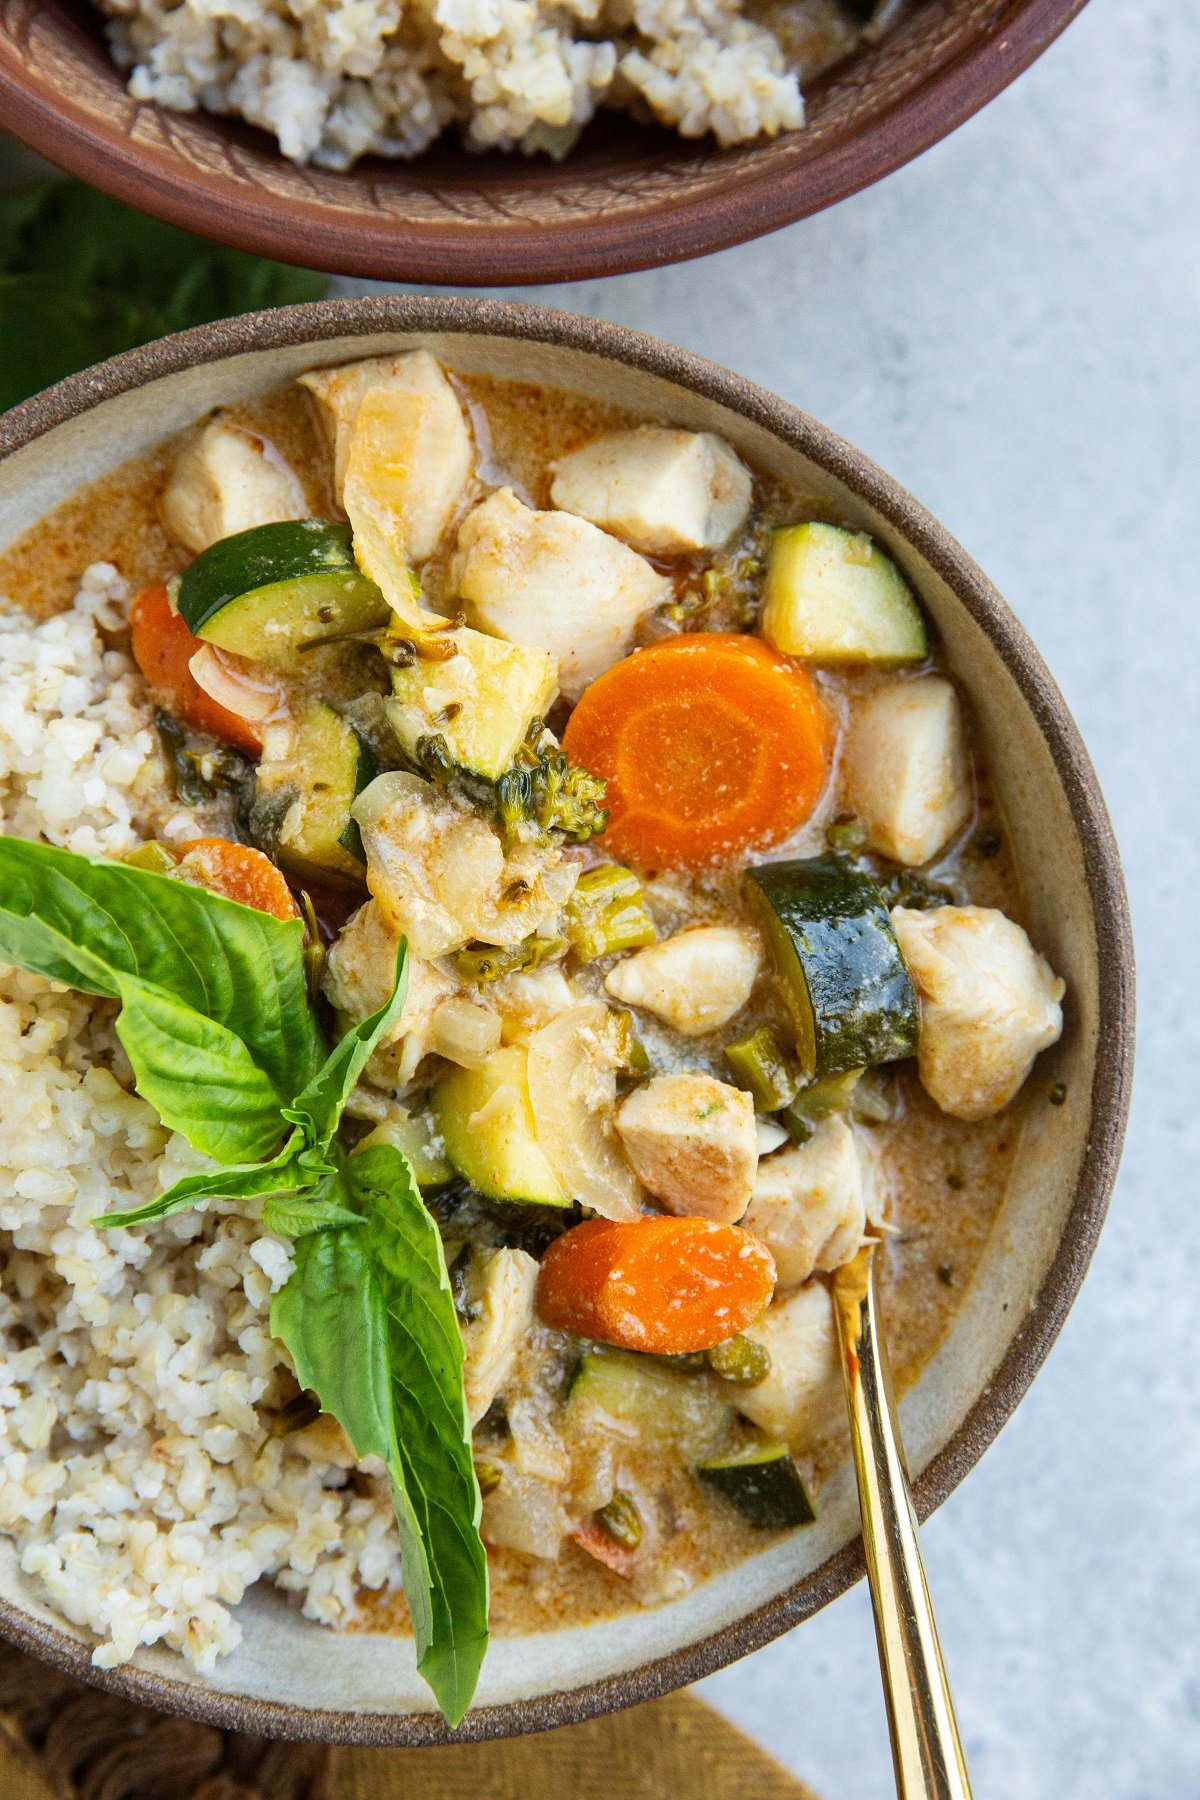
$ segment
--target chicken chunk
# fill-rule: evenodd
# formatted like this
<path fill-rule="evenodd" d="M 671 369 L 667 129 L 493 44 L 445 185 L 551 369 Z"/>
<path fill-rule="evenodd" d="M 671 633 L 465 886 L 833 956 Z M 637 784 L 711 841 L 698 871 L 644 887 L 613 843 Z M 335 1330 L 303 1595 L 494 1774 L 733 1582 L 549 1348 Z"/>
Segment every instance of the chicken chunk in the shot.
<path fill-rule="evenodd" d="M 354 914 L 328 952 L 322 984 L 324 993 L 334 1008 L 357 1023 L 386 1005 L 394 978 L 399 938 L 380 906 L 371 900 Z M 408 985 L 401 1017 L 383 1044 L 376 1048 L 367 1072 L 388 1086 L 402 1086 L 411 1078 L 422 1058 L 433 1049 L 435 1016 L 445 1000 L 455 992 L 455 984 L 435 965 L 412 953 L 407 961 Z"/>
<path fill-rule="evenodd" d="M 455 511 L 473 469 L 474 449 L 470 428 L 456 394 L 435 358 L 423 349 L 393 358 L 373 359 L 332 370 L 316 370 L 299 378 L 317 399 L 334 454 L 336 492 L 353 522 L 356 506 L 368 505 L 379 526 L 418 564 L 430 557 Z"/>
<path fill-rule="evenodd" d="M 1024 930 L 997 910 L 974 906 L 945 907 L 924 911 L 895 908 L 890 918 L 918 992 L 920 1012 L 918 1067 L 922 1084 L 942 1111 L 966 1120 L 978 1120 L 1004 1107 L 1020 1089 L 1038 1053 L 1057 1041 L 1062 1031 L 1061 1001 L 1066 987 L 1032 946 Z"/>
<path fill-rule="evenodd" d="M 799 1147 L 779 1152 L 760 1163 L 751 1202 L 741 1224 L 766 1243 L 774 1258 L 781 1288 L 802 1284 L 816 1271 L 831 1272 L 852 1258 L 861 1244 L 867 1218 L 866 1173 L 855 1133 L 841 1116 L 831 1115 L 817 1122 L 810 1139 Z"/>
<path fill-rule="evenodd" d="M 388 773 L 373 781 L 356 800 L 352 813 L 362 832 L 368 860 L 368 886 L 394 932 L 407 936 L 413 954 L 433 958 L 477 940 L 491 944 L 513 944 L 557 921 L 574 887 L 579 868 L 558 850 L 523 844 L 506 856 L 497 833 L 482 818 L 439 793 L 431 783 L 405 773 Z"/>
<path fill-rule="evenodd" d="M 316 399 L 318 416 L 333 456 L 335 495 L 341 501 L 354 423 L 364 394 L 372 387 L 384 386 L 403 358 L 380 357 L 331 368 L 318 368 L 298 375 L 298 384 L 308 390 Z"/>
<path fill-rule="evenodd" d="M 629 1164 L 648 1191 L 670 1212 L 732 1223 L 741 1217 L 750 1201 L 758 1159 L 753 1102 L 747 1093 L 700 1073 L 658 1075 L 637 1088 L 620 1104 L 615 1117 L 616 1129 Z"/>
<path fill-rule="evenodd" d="M 911 680 L 890 680 L 854 712 L 843 753 L 842 790 L 844 803 L 861 821 L 872 849 L 907 866 L 920 866 L 936 857 L 967 824 L 973 811 L 973 788 L 964 724 L 957 695 L 950 682 L 933 675 Z"/>
<path fill-rule="evenodd" d="M 554 506 L 582 517 L 622 539 L 638 551 L 668 555 L 721 548 L 743 524 L 751 505 L 751 476 L 728 445 L 717 435 L 649 425 L 605 433 L 558 461 L 551 493 Z"/>
<path fill-rule="evenodd" d="M 511 642 L 543 648 L 555 658 L 561 691 L 572 700 L 630 648 L 636 626 L 645 613 L 669 596 L 672 584 L 619 539 L 566 512 L 532 510 L 506 488 L 494 492 L 468 515 L 459 531 L 457 551 L 450 570 L 451 589 L 466 602 L 472 625 Z"/>
<path fill-rule="evenodd" d="M 307 518 L 309 511 L 305 493 L 295 474 L 265 439 L 217 415 L 208 422 L 178 458 L 160 502 L 161 519 L 170 536 L 196 554 L 223 538 L 260 525 Z"/>
<path fill-rule="evenodd" d="M 799 1452 L 815 1443 L 839 1417 L 842 1404 L 840 1363 L 831 1298 L 823 1283 L 811 1282 L 774 1304 L 745 1330 L 744 1336 L 767 1348 L 772 1366 L 764 1381 L 737 1389 L 738 1410 L 773 1438 Z"/>
<path fill-rule="evenodd" d="M 465 1393 L 472 1425 L 477 1424 L 512 1377 L 522 1348 L 535 1323 L 534 1300 L 538 1269 L 535 1259 L 521 1250 L 503 1248 L 490 1253 L 479 1278 L 477 1292 L 471 1296 L 472 1317 L 463 1328 Z"/>
<path fill-rule="evenodd" d="M 695 926 L 625 958 L 612 968 L 604 981 L 608 993 L 624 1005 L 641 1007 L 658 1015 L 685 1037 L 700 1037 L 726 1024 L 746 1005 L 764 960 L 759 936 L 748 928 L 729 926 Z"/>

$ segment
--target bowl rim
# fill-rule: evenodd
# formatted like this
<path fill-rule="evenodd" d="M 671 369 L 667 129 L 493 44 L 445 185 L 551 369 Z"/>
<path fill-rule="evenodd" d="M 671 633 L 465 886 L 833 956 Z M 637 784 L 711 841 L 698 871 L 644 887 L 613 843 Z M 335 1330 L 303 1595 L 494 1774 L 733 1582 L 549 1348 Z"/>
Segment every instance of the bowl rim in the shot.
<path fill-rule="evenodd" d="M 923 1520 L 948 1497 L 1000 1432 L 1042 1365 L 1082 1284 L 1101 1229 L 1118 1168 L 1130 1103 L 1134 1045 L 1134 948 L 1120 856 L 1094 768 L 1067 705 L 1032 641 L 999 593 L 951 535 L 918 501 L 862 453 L 788 402 L 729 370 L 670 344 L 604 321 L 522 304 L 453 297 L 376 296 L 322 301 L 234 318 L 163 338 L 78 373 L 0 416 L 0 461 L 113 397 L 190 368 L 256 352 L 392 331 L 511 338 L 584 352 L 662 378 L 757 424 L 824 468 L 886 519 L 945 582 L 996 650 L 1035 718 L 1054 759 L 1081 850 L 1097 945 L 1100 1032 L 1091 1087 L 1089 1129 L 1075 1196 L 1050 1269 L 996 1371 L 955 1432 L 913 1484 L 917 1514 Z M 0 1637 L 76 1678 L 149 1706 L 222 1728 L 297 1740 L 376 1746 L 417 1746 L 519 1735 L 575 1722 L 661 1695 L 706 1676 L 779 1636 L 845 1591 L 865 1573 L 861 1540 L 855 1539 L 794 1587 L 699 1641 L 632 1669 L 572 1689 L 474 1710 L 451 1732 L 436 1713 L 384 1714 L 311 1709 L 209 1690 L 130 1665 L 102 1672 L 89 1662 L 92 1646 L 0 1599 Z"/>
<path fill-rule="evenodd" d="M 485 221 L 462 231 L 441 221 L 405 219 L 374 206 L 368 193 L 354 209 L 292 195 L 279 201 L 253 183 L 210 165 L 201 167 L 169 147 L 147 144 L 124 124 L 92 111 L 0 47 L 0 123 L 45 158 L 121 201 L 179 227 L 248 251 L 342 275 L 442 285 L 490 286 L 589 279 L 685 261 L 765 235 L 849 197 L 898 169 L 958 128 L 1030 66 L 1077 16 L 1088 0 L 999 0 L 998 17 L 956 55 L 879 109 L 862 131 L 834 139 L 780 172 L 769 159 L 747 161 L 734 177 L 698 202 L 687 194 L 606 217 L 603 208 L 559 224 L 504 215 L 499 231 Z"/>

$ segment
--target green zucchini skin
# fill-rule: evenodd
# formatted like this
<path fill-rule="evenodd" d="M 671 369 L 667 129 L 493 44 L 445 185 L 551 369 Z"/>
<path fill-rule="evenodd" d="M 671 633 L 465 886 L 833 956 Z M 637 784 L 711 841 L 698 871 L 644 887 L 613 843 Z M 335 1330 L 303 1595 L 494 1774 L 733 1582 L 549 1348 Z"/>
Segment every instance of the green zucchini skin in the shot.
<path fill-rule="evenodd" d="M 798 1054 L 810 1080 L 908 1057 L 916 1051 L 919 1019 L 917 995 L 894 933 L 883 896 L 870 878 L 845 856 L 831 855 L 812 859 L 763 864 L 749 870 L 751 893 L 757 897 L 767 941 L 782 977 L 796 1027 Z"/>
<path fill-rule="evenodd" d="M 483 1197 L 499 1201 L 569 1208 L 571 1199 L 562 1189 L 538 1142 L 528 1085 L 526 1049 L 509 1045 L 491 1053 L 477 1070 L 451 1066 L 432 1086 L 429 1100 L 433 1119 L 451 1167 Z M 483 1124 L 472 1126 L 472 1120 L 490 1104 L 494 1102 Z"/>
<path fill-rule="evenodd" d="M 760 627 L 763 637 L 781 652 L 831 664 L 873 664 L 886 668 L 923 661 L 929 652 L 928 630 L 916 596 L 894 561 L 866 535 L 817 521 L 779 527 L 772 533 Z"/>
<path fill-rule="evenodd" d="M 309 520 L 282 522 L 255 527 L 212 544 L 189 565 L 180 580 L 177 603 L 180 615 L 194 635 L 252 659 L 286 663 L 303 643 L 340 631 L 363 629 L 387 622 L 390 610 L 377 587 L 363 576 L 354 559 L 350 525 L 336 521 Z"/>
<path fill-rule="evenodd" d="M 770 1444 L 726 1458 L 711 1459 L 696 1465 L 695 1472 L 699 1479 L 735 1506 L 749 1524 L 761 1529 L 784 1530 L 812 1523 L 816 1515 L 796 1465 L 785 1445 Z"/>
<path fill-rule="evenodd" d="M 641 1444 L 669 1449 L 689 1458 L 712 1459 L 728 1437 L 734 1422 L 734 1406 L 714 1394 L 710 1386 L 644 1355 L 602 1347 L 588 1349 L 581 1358 L 569 1387 L 568 1404 L 577 1407 L 590 1407 L 635 1429 Z"/>
<path fill-rule="evenodd" d="M 286 762 L 259 765 L 257 791 L 263 798 L 276 794 L 287 801 L 275 846 L 278 858 L 293 875 L 303 879 L 343 878 L 356 882 L 364 881 L 366 859 L 360 832 L 350 810 L 356 797 L 378 772 L 375 757 L 367 741 L 329 706 L 314 701 L 298 722 Z"/>
<path fill-rule="evenodd" d="M 351 803 L 375 778 L 379 771 L 376 756 L 369 742 L 358 731 L 353 731 L 357 760 L 353 778 L 353 792 Z M 365 870 L 368 861 L 360 829 L 357 822 L 352 816 L 348 816 L 345 828 L 340 835 L 339 844 Z"/>

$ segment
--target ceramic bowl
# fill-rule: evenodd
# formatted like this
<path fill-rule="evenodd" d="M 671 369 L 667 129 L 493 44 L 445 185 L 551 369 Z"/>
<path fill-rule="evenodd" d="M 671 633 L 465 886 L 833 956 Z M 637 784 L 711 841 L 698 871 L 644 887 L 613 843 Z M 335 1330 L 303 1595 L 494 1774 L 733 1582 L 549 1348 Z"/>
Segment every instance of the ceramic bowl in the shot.
<path fill-rule="evenodd" d="M 563 163 L 517 155 L 470 155 L 446 142 L 409 165 L 369 158 L 347 174 L 294 167 L 266 135 L 231 120 L 167 113 L 131 100 L 107 53 L 99 17 L 85 0 L 0 0 L 0 124 L 51 160 L 136 207 L 208 236 L 295 263 L 352 275 L 435 284 L 489 285 L 589 278 L 682 260 L 759 236 L 840 200 L 887 174 L 955 129 L 1032 62 L 1083 6 L 1086 0 L 912 0 L 890 32 L 810 86 L 806 129 L 727 152 L 613 115 L 598 119 Z"/>
<path fill-rule="evenodd" d="M 922 596 L 970 699 L 1026 889 L 1033 937 L 1068 983 L 1067 1024 L 1061 1044 L 1039 1063 L 1039 1080 L 1065 1082 L 1069 1103 L 1031 1109 L 1000 1218 L 949 1335 L 900 1408 L 919 1512 L 927 1515 L 953 1490 L 997 1434 L 1045 1358 L 1081 1283 L 1099 1231 L 1119 1158 L 1129 1090 L 1133 1039 L 1131 938 L 1118 856 L 1092 766 L 1066 707 L 1036 650 L 998 593 L 939 523 L 865 457 L 790 405 L 735 375 L 674 348 L 608 324 L 552 312 L 482 301 L 383 299 L 328 302 L 242 318 L 155 342 L 70 379 L 0 418 L 0 546 L 81 485 L 158 442 L 216 405 L 272 388 L 310 367 L 425 345 L 454 367 L 555 385 L 691 428 L 719 431 L 758 470 L 821 495 L 836 515 L 879 538 Z M 823 1493 L 819 1520 L 668 1606 L 574 1629 L 495 1641 L 461 1739 L 542 1729 L 660 1694 L 704 1675 L 780 1635 L 840 1593 L 863 1573 L 855 1495 L 848 1465 Z M 91 1643 L 61 1621 L 18 1573 L 11 1547 L 0 1538 L 0 1630 L 33 1655 L 153 1706 L 260 1733 L 374 1744 L 427 1744 L 447 1738 L 405 1640 L 331 1632 L 306 1621 L 270 1588 L 254 1591 L 240 1610 L 245 1642 L 208 1677 L 199 1677 L 172 1654 L 144 1650 L 131 1665 L 103 1676 L 90 1667 Z"/>

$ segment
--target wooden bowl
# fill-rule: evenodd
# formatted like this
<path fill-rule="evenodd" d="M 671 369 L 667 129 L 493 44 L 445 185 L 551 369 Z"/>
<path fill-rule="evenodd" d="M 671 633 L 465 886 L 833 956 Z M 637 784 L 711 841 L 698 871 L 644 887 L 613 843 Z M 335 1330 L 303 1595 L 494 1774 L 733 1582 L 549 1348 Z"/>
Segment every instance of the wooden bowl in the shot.
<path fill-rule="evenodd" d="M 99 17 L 84 0 L 0 0 L 0 124 L 49 159 L 135 207 L 212 238 L 294 263 L 352 275 L 435 284 L 493 285 L 590 278 L 687 259 L 764 234 L 844 198 L 898 167 L 957 127 L 1029 65 L 1081 9 L 1086 0 L 916 0 L 890 32 L 811 87 L 806 129 L 728 152 L 610 114 L 597 120 L 565 161 L 465 152 L 447 142 L 410 164 L 368 159 L 346 174 L 294 167 L 265 134 L 233 120 L 171 113 L 132 101 L 106 50 Z"/>
<path fill-rule="evenodd" d="M 682 351 L 615 326 L 550 311 L 482 301 L 388 298 L 327 302 L 243 317 L 158 341 L 70 379 L 0 418 L 0 546 L 77 488 L 191 422 L 214 405 L 277 386 L 312 366 L 425 345 L 453 366 L 554 385 L 726 438 L 762 472 L 822 497 L 833 514 L 875 535 L 903 568 L 935 620 L 958 678 L 966 687 L 1026 891 L 1033 938 L 1068 982 L 1064 1038 L 1038 1065 L 1039 1083 L 1064 1082 L 1068 1103 L 1030 1108 L 998 1222 L 946 1339 L 900 1407 L 919 1513 L 926 1516 L 950 1493 L 995 1437 L 1043 1362 L 1082 1281 L 1098 1235 L 1119 1159 L 1128 1102 L 1133 1043 L 1133 951 L 1118 855 L 1094 773 L 1067 708 L 1033 645 L 995 589 L 932 516 L 862 455 L 793 407 L 741 378 Z M 857 1581 L 863 1570 L 853 1478 L 848 1466 L 822 1492 L 819 1520 L 666 1606 L 573 1629 L 494 1641 L 460 1740 L 544 1729 L 644 1699 L 697 1679 L 786 1631 Z M 91 1641 L 62 1621 L 18 1571 L 12 1546 L 0 1538 L 0 1633 L 71 1673 L 165 1710 L 263 1735 L 378 1744 L 433 1744 L 449 1737 L 415 1671 L 411 1642 L 361 1634 L 337 1634 L 304 1620 L 274 1589 L 255 1590 L 240 1607 L 244 1643 L 207 1678 L 157 1648 L 106 1675 L 90 1666 Z"/>

